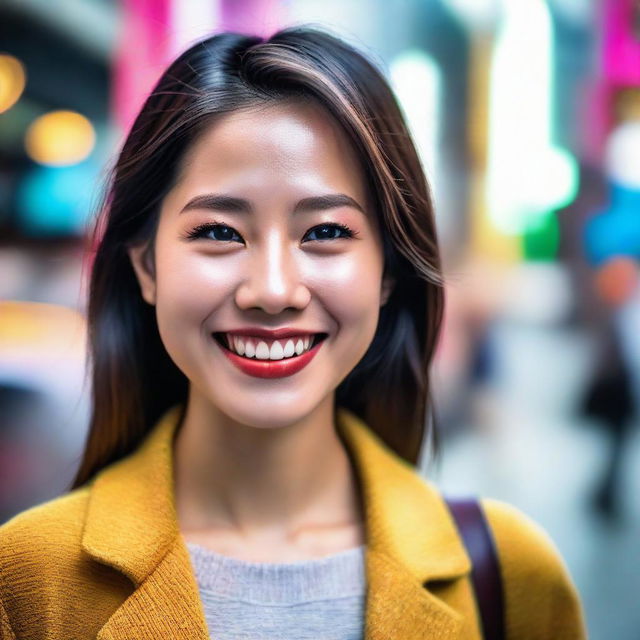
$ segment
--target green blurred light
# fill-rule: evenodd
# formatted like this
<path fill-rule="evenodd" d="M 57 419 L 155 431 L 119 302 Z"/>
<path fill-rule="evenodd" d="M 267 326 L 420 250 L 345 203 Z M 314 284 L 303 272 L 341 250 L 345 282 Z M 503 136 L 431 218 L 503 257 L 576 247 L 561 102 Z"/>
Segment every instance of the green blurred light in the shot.
<path fill-rule="evenodd" d="M 530 225 L 524 232 L 521 240 L 524 259 L 530 261 L 553 261 L 557 256 L 560 239 L 560 230 L 557 213 L 551 212 L 544 216 L 538 219 L 535 224 Z"/>

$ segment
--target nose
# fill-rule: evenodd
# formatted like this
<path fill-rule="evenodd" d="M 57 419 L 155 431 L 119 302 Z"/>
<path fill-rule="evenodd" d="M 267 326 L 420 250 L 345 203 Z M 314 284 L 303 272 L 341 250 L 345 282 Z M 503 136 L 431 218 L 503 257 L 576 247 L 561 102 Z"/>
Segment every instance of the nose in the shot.
<path fill-rule="evenodd" d="M 303 309 L 308 303 L 310 299 L 310 291 L 302 281 L 300 277 L 300 268 L 286 241 L 280 238 L 280 234 L 273 234 L 262 247 L 254 249 L 246 264 L 247 270 L 243 281 L 236 291 L 236 303 L 240 309 L 247 310 L 253 308 L 259 308 L 270 314 L 276 314 L 288 309 Z"/>

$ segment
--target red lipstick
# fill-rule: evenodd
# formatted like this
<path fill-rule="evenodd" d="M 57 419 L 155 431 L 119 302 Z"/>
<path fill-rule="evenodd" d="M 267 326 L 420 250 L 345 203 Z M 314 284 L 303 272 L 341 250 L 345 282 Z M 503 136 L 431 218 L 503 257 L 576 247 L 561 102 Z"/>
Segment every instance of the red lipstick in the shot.
<path fill-rule="evenodd" d="M 220 341 L 214 340 L 227 358 L 240 370 L 248 375 L 263 378 L 277 378 L 290 376 L 296 373 L 305 367 L 315 356 L 323 344 L 325 336 L 303 354 L 279 360 L 260 360 L 253 358 L 247 358 L 239 355 L 233 351 L 222 345 Z M 244 335 L 251 335 L 251 331 L 242 330 Z M 270 331 L 268 336 L 263 335 L 263 337 L 273 337 L 273 333 Z M 299 331 L 295 334 L 289 335 L 300 335 Z"/>

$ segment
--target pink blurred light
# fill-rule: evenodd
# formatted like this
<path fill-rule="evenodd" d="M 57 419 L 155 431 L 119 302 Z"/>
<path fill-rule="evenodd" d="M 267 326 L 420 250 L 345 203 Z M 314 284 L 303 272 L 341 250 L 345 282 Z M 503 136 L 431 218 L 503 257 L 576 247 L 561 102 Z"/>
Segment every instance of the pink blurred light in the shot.
<path fill-rule="evenodd" d="M 168 60 L 169 50 L 169 33 L 170 0 L 121 0 L 123 15 L 123 24 L 113 66 L 112 111 L 116 125 L 124 132 L 129 130 L 146 97 L 153 87 Z"/>
<path fill-rule="evenodd" d="M 123 13 L 123 23 L 113 67 L 112 111 L 115 123 L 123 134 L 129 130 L 146 97 L 153 87 L 164 69 L 175 55 L 173 38 L 176 26 L 172 22 L 178 12 L 197 11 L 198 3 L 192 4 L 178 0 L 120 0 Z M 219 9 L 220 23 L 208 25 L 212 34 L 223 29 L 267 37 L 280 27 L 282 20 L 282 6 L 280 0 L 210 0 L 211 4 Z"/>
<path fill-rule="evenodd" d="M 604 0 L 604 30 L 603 51 L 604 73 L 609 83 L 625 86 L 640 86 L 640 36 L 636 31 L 640 28 L 640 15 L 640 8 L 635 0 Z"/>
<path fill-rule="evenodd" d="M 279 28 L 282 22 L 282 3 L 277 0 L 227 0 L 223 2 L 222 21 L 222 27 L 225 29 L 264 37 L 268 37 Z"/>

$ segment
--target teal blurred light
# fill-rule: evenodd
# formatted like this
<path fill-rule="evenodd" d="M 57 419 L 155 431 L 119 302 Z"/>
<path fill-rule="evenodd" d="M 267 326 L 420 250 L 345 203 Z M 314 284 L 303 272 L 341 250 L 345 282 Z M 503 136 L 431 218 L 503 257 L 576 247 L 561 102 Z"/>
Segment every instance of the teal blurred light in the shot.
<path fill-rule="evenodd" d="M 27 171 L 18 187 L 16 197 L 16 206 L 18 214 L 18 225 L 21 232 L 31 236 L 81 235 L 84 231 L 92 212 L 100 168 L 92 159 L 78 164 L 65 167 L 49 167 L 37 165 Z"/>
<path fill-rule="evenodd" d="M 584 239 L 587 255 L 592 265 L 597 266 L 616 256 L 625 256 L 640 259 L 640 218 L 637 214 L 640 210 L 640 189 L 636 189 L 623 185 L 612 183 L 610 187 L 610 208 L 595 214 L 587 223 L 584 230 Z"/>

